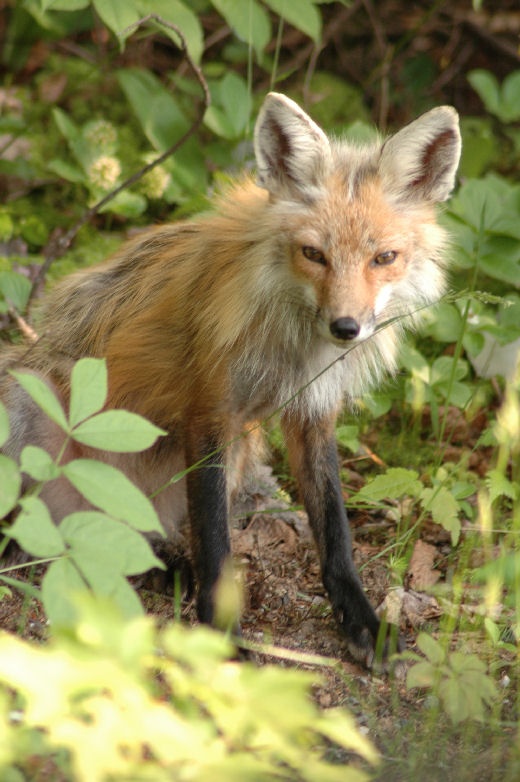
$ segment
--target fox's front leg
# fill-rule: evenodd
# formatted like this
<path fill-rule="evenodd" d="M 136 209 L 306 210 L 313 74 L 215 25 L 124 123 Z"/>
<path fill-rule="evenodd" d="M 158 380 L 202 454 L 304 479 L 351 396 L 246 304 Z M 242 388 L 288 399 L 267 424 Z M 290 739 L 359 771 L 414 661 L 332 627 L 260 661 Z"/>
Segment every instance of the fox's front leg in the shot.
<path fill-rule="evenodd" d="M 337 452 L 334 430 L 335 417 L 310 422 L 286 413 L 282 420 L 290 461 L 319 551 L 323 583 L 328 593 L 337 620 L 347 636 L 351 653 L 369 667 L 372 663 L 380 629 L 380 623 L 364 592 L 352 558 L 350 530 L 340 485 Z"/>
<path fill-rule="evenodd" d="M 188 468 L 203 460 L 200 465 L 187 474 L 188 508 L 191 532 L 195 574 L 197 585 L 197 614 L 200 621 L 211 624 L 215 617 L 215 591 L 224 564 L 230 555 L 230 539 L 228 525 L 228 507 L 226 481 L 225 454 L 222 437 L 191 429 L 186 435 L 186 457 Z"/>

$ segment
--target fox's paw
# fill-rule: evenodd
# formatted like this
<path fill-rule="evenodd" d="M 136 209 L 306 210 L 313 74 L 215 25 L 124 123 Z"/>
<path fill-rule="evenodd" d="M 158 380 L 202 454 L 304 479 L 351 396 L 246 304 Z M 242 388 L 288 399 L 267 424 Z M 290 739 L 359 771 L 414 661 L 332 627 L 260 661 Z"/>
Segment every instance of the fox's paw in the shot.
<path fill-rule="evenodd" d="M 398 627 L 378 618 L 371 605 L 363 594 L 362 599 L 335 609 L 336 620 L 347 639 L 348 650 L 354 659 L 368 669 L 380 672 L 387 672 L 394 669 L 394 665 L 390 661 L 394 654 L 404 651 L 406 647 L 404 640 L 400 635 Z"/>
<path fill-rule="evenodd" d="M 343 628 L 347 635 L 347 644 L 349 652 L 354 658 L 368 669 L 377 672 L 394 672 L 398 676 L 401 667 L 399 662 L 394 663 L 391 659 L 393 655 L 404 651 L 406 647 L 405 641 L 400 635 L 397 626 L 383 622 L 381 622 L 376 633 L 367 627 L 351 626 L 347 629 Z"/>

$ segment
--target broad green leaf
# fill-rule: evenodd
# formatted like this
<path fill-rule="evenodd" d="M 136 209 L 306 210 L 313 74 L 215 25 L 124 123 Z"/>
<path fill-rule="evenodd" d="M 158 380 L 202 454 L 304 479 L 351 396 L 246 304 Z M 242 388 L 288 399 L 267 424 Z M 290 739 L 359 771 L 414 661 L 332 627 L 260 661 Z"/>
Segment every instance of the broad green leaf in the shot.
<path fill-rule="evenodd" d="M 369 482 L 358 492 L 358 496 L 363 499 L 375 502 L 388 498 L 397 499 L 405 495 L 409 495 L 415 497 L 419 495 L 423 488 L 422 482 L 418 479 L 418 473 L 414 470 L 410 470 L 403 468 L 390 468 L 382 475 L 377 476 Z"/>
<path fill-rule="evenodd" d="M 64 111 L 58 108 L 54 108 L 52 111 L 53 118 L 59 130 L 69 143 L 76 140 L 80 137 L 80 132 L 77 127 Z"/>
<path fill-rule="evenodd" d="M 180 29 L 185 39 L 190 56 L 196 63 L 200 62 L 204 47 L 204 38 L 202 26 L 196 13 L 189 8 L 189 3 L 184 3 L 179 0 L 138 0 L 137 7 L 143 17 L 153 12 L 166 21 L 174 24 Z M 175 32 L 164 25 L 157 23 L 157 28 L 173 40 L 176 45 L 180 45 L 179 37 Z"/>
<path fill-rule="evenodd" d="M 441 356 L 433 361 L 431 372 L 431 384 L 434 385 L 444 381 L 448 381 L 453 373 L 454 380 L 462 380 L 468 374 L 468 364 L 464 359 L 458 359 L 454 365 L 454 358 L 450 356 Z"/>
<path fill-rule="evenodd" d="M 85 172 L 67 162 L 60 159 L 52 159 L 46 166 L 47 170 L 51 171 L 67 181 L 77 183 L 84 183 L 87 178 Z"/>
<path fill-rule="evenodd" d="M 230 120 L 222 109 L 215 105 L 211 105 L 207 110 L 204 116 L 204 124 L 216 135 L 222 138 L 231 140 L 235 138 L 235 130 Z"/>
<path fill-rule="evenodd" d="M 135 590 L 133 589 L 125 578 L 120 577 L 115 588 L 111 594 L 112 599 L 120 609 L 124 618 L 129 619 L 144 615 L 143 607 Z"/>
<path fill-rule="evenodd" d="M 21 489 L 21 476 L 18 466 L 15 461 L 3 454 L 0 454 L 0 518 L 5 517 L 17 504 Z"/>
<path fill-rule="evenodd" d="M 17 541 L 23 550 L 34 556 L 44 558 L 58 556 L 64 552 L 65 548 L 59 529 L 53 522 L 47 507 L 41 499 L 33 496 L 21 498 L 20 503 L 22 509 L 12 526 L 5 533 Z"/>
<path fill-rule="evenodd" d="M 102 588 L 108 593 L 115 584 L 114 576 L 129 576 L 144 572 L 154 567 L 164 568 L 163 563 L 155 556 L 143 535 L 127 525 L 104 514 L 94 511 L 84 511 L 71 514 L 63 519 L 60 529 L 64 539 L 71 549 L 71 555 L 91 585 L 96 588 Z"/>
<path fill-rule="evenodd" d="M 444 662 L 446 658 L 446 652 L 443 646 L 436 640 L 426 633 L 420 633 L 417 639 L 417 645 L 421 651 L 428 659 L 432 664 L 437 666 Z"/>
<path fill-rule="evenodd" d="M 511 286 L 520 287 L 520 244 L 516 238 L 501 236 L 495 236 L 488 239 L 483 248 L 482 254 L 478 257 L 479 269 L 492 278 L 505 282 Z"/>
<path fill-rule="evenodd" d="M 455 305 L 446 302 L 442 302 L 435 307 L 432 316 L 431 321 L 425 330 L 427 334 L 435 339 L 436 341 L 453 343 L 457 341 L 461 332 L 462 324 L 462 318 L 459 311 Z"/>
<path fill-rule="evenodd" d="M 470 385 L 456 381 L 452 383 L 448 381 L 444 381 L 435 384 L 435 389 L 444 400 L 457 407 L 464 410 L 474 395 L 474 390 Z"/>
<path fill-rule="evenodd" d="M 474 654 L 469 654 L 465 652 L 453 651 L 449 656 L 449 663 L 451 668 L 457 675 L 468 676 L 476 673 L 480 676 L 486 676 L 486 665 L 481 659 Z"/>
<path fill-rule="evenodd" d="M 67 557 L 51 563 L 43 577 L 41 589 L 42 599 L 46 615 L 54 627 L 65 626 L 72 626 L 77 618 L 77 610 L 74 600 L 75 594 L 86 591 L 87 585 L 74 565 Z"/>
<path fill-rule="evenodd" d="M 152 73 L 143 69 L 135 68 L 126 68 L 117 71 L 117 78 L 140 123 L 147 138 L 157 150 L 164 151 L 169 147 L 189 129 L 189 123 L 172 96 Z"/>
<path fill-rule="evenodd" d="M 122 410 L 110 410 L 98 414 L 79 424 L 74 430 L 72 435 L 75 440 L 92 447 L 115 452 L 135 452 L 144 450 L 150 447 L 160 435 L 167 434 L 164 430 L 160 429 L 137 414 Z"/>
<path fill-rule="evenodd" d="M 143 531 L 152 531 L 163 532 L 162 528 L 152 503 L 122 472 L 114 467 L 92 459 L 76 459 L 63 467 L 63 473 L 79 492 L 93 505 L 108 514 L 126 522 L 136 529 Z"/>
<path fill-rule="evenodd" d="M 58 477 L 61 472 L 48 452 L 41 448 L 36 446 L 28 445 L 22 451 L 20 459 L 20 466 L 22 471 L 37 481 L 49 481 Z"/>
<path fill-rule="evenodd" d="M 225 138 L 232 139 L 239 137 L 245 133 L 250 119 L 252 104 L 250 92 L 246 83 L 239 75 L 232 73 L 227 73 L 222 80 L 212 85 L 213 102 L 206 112 L 204 119 L 206 125 L 217 134 Z"/>
<path fill-rule="evenodd" d="M 263 51 L 271 39 L 271 23 L 268 14 L 260 4 L 254 0 L 212 0 L 212 4 L 222 16 L 235 33 L 239 39 L 253 47 L 259 60 Z"/>
<path fill-rule="evenodd" d="M 147 200 L 143 195 L 129 191 L 124 190 L 119 193 L 100 209 L 100 213 L 111 212 L 127 218 L 135 218 L 142 214 L 147 209 Z"/>
<path fill-rule="evenodd" d="M 441 681 L 439 685 L 439 694 L 442 700 L 446 712 L 454 724 L 458 724 L 470 716 L 468 700 L 464 697 L 462 690 L 454 679 L 450 677 Z"/>
<path fill-rule="evenodd" d="M 350 425 L 344 424 L 336 427 L 336 437 L 338 442 L 342 447 L 347 448 L 355 454 L 360 449 L 359 433 L 359 427 L 356 425 Z"/>
<path fill-rule="evenodd" d="M 19 384 L 29 395 L 33 400 L 45 413 L 54 422 L 67 433 L 69 429 L 65 414 L 61 405 L 58 399 L 46 382 L 37 376 L 31 373 L 22 371 L 12 371 L 11 373 L 16 379 Z"/>
<path fill-rule="evenodd" d="M 520 119 L 520 70 L 515 70 L 507 75 L 503 81 L 501 93 L 502 93 L 501 119 L 505 122 L 512 122 Z"/>
<path fill-rule="evenodd" d="M 440 525 L 445 529 L 450 532 L 451 536 L 452 545 L 457 545 L 459 539 L 461 528 L 459 513 L 460 509 L 456 499 L 446 487 L 441 486 L 434 488 L 423 488 L 421 495 L 421 501 L 425 510 L 431 513 L 434 522 Z"/>
<path fill-rule="evenodd" d="M 219 87 L 220 96 L 223 107 L 234 128 L 236 135 L 243 133 L 246 129 L 250 118 L 252 107 L 252 101 L 250 92 L 244 79 L 237 74 L 230 72 L 221 80 Z"/>
<path fill-rule="evenodd" d="M 126 31 L 127 28 L 139 21 L 140 15 L 135 7 L 135 4 L 126 0 L 93 0 L 94 7 L 105 25 L 120 39 L 128 36 L 131 32 Z"/>
<path fill-rule="evenodd" d="M 499 84 L 495 76 L 489 71 L 481 69 L 477 69 L 468 73 L 467 77 L 469 82 L 473 88 L 478 94 L 482 100 L 487 110 L 494 115 L 500 114 L 500 91 Z"/>
<path fill-rule="evenodd" d="M 299 30 L 303 32 L 311 38 L 317 43 L 320 39 L 321 35 L 321 17 L 319 12 L 311 0 L 298 0 L 298 3 L 293 0 L 265 0 L 266 4 L 276 13 Z"/>
<path fill-rule="evenodd" d="M 25 310 L 32 286 L 29 280 L 19 273 L 11 271 L 2 271 L 0 274 L 0 294 L 8 303 L 13 305 L 20 313 Z"/>
<path fill-rule="evenodd" d="M 108 383 L 106 361 L 102 359 L 90 358 L 82 358 L 74 365 L 71 375 L 71 389 L 69 419 L 71 427 L 75 427 L 81 422 L 98 412 L 104 405 L 106 401 Z"/>
<path fill-rule="evenodd" d="M 0 447 L 4 445 L 7 441 L 9 437 L 10 431 L 9 417 L 6 409 L 4 405 L 0 401 Z"/>

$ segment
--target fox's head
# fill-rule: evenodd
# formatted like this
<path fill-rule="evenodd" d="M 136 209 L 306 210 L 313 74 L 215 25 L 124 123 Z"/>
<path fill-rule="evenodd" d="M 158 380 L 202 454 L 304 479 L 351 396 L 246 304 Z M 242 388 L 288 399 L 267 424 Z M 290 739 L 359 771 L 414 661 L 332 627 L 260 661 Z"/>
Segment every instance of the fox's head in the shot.
<path fill-rule="evenodd" d="M 397 315 L 411 314 L 418 306 L 437 300 L 444 288 L 443 253 L 446 242 L 445 232 L 436 223 L 435 204 L 447 199 L 453 187 L 461 149 L 458 115 L 452 107 L 444 106 L 429 111 L 388 139 L 364 147 L 330 139 L 296 103 L 281 94 L 270 93 L 263 104 L 255 129 L 255 149 L 258 171 L 258 184 L 269 192 L 272 208 L 283 215 L 291 262 L 291 275 L 300 288 L 303 306 L 314 313 L 316 327 L 321 337 L 340 346 L 370 336 L 379 324 Z"/>

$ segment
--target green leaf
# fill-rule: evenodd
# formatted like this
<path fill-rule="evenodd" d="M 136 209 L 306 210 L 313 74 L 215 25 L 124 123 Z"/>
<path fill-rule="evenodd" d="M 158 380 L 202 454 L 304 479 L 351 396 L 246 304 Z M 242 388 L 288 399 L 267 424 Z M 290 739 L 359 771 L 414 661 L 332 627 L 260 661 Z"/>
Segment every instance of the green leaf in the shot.
<path fill-rule="evenodd" d="M 467 701 L 463 696 L 461 689 L 451 677 L 440 682 L 439 687 L 439 694 L 442 700 L 446 712 L 454 724 L 458 724 L 470 716 Z"/>
<path fill-rule="evenodd" d="M 405 495 L 415 497 L 419 495 L 423 488 L 422 482 L 418 479 L 418 473 L 414 470 L 410 470 L 403 468 L 390 468 L 382 475 L 377 476 L 365 485 L 358 493 L 358 497 L 374 502 L 389 498 L 393 499 L 397 499 Z"/>
<path fill-rule="evenodd" d="M 360 447 L 359 434 L 359 427 L 356 425 L 344 425 L 337 426 L 336 431 L 336 437 L 339 444 L 344 448 L 346 448 L 356 454 Z"/>
<path fill-rule="evenodd" d="M 136 68 L 127 68 L 117 71 L 117 78 L 140 123 L 147 138 L 158 151 L 165 151 L 188 130 L 189 124 L 172 96 L 151 72 Z"/>
<path fill-rule="evenodd" d="M 64 111 L 58 108 L 52 108 L 52 116 L 59 130 L 69 143 L 77 140 L 80 136 L 80 132 L 77 127 Z"/>
<path fill-rule="evenodd" d="M 449 490 L 443 486 L 433 488 L 423 488 L 421 495 L 421 501 L 425 510 L 431 513 L 434 522 L 440 525 L 445 529 L 450 532 L 451 536 L 452 545 L 456 546 L 459 539 L 461 528 L 459 517 L 460 506 Z"/>
<path fill-rule="evenodd" d="M 221 81 L 212 86 L 213 103 L 206 111 L 204 119 L 205 124 L 215 133 L 224 138 L 231 139 L 238 138 L 246 132 L 251 113 L 252 105 L 251 97 L 246 82 L 239 76 L 233 73 L 228 73 Z"/>
<path fill-rule="evenodd" d="M 116 452 L 136 452 L 144 450 L 152 446 L 160 435 L 166 435 L 165 431 L 152 424 L 137 414 L 122 410 L 110 410 L 98 414 L 85 421 L 75 428 L 72 435 L 75 440 L 91 447 Z"/>
<path fill-rule="evenodd" d="M 0 274 L 0 293 L 5 300 L 16 308 L 20 312 L 24 311 L 28 301 L 32 286 L 29 280 L 21 274 L 11 271 L 2 271 Z"/>
<path fill-rule="evenodd" d="M 320 14 L 311 0 L 298 0 L 297 3 L 292 0 L 265 0 L 266 4 L 277 14 L 318 43 L 321 36 L 321 18 Z"/>
<path fill-rule="evenodd" d="M 467 79 L 473 88 L 478 94 L 489 112 L 495 115 L 499 115 L 500 109 L 500 90 L 498 81 L 492 73 L 486 70 L 481 69 L 477 69 L 468 73 Z"/>
<path fill-rule="evenodd" d="M 58 399 L 47 383 L 37 376 L 28 372 L 16 371 L 11 371 L 11 373 L 16 379 L 19 384 L 40 408 L 45 412 L 47 416 L 61 428 L 66 433 L 70 432 L 64 411 Z"/>
<path fill-rule="evenodd" d="M 140 16 L 133 2 L 117 0 L 93 0 L 94 7 L 105 25 L 120 39 L 126 38 L 131 33 L 124 30 L 139 21 Z"/>
<path fill-rule="evenodd" d="M 166 21 L 175 24 L 181 31 L 186 41 L 190 56 L 197 64 L 200 60 L 204 49 L 204 38 L 202 26 L 196 13 L 186 4 L 177 0 L 138 0 L 137 7 L 143 17 L 152 12 L 156 14 Z M 180 42 L 178 35 L 166 26 L 156 23 L 156 28 L 160 30 L 179 46 Z"/>
<path fill-rule="evenodd" d="M 501 92 L 502 96 L 501 119 L 505 122 L 512 122 L 520 119 L 520 70 L 516 70 L 508 74 L 504 79 Z"/>
<path fill-rule="evenodd" d="M 147 200 L 143 195 L 126 190 L 119 192 L 119 193 L 100 209 L 100 213 L 111 212 L 129 219 L 137 217 L 144 213 L 147 207 Z M 100 198 L 103 194 L 96 196 Z"/>
<path fill-rule="evenodd" d="M 461 332 L 462 326 L 462 318 L 459 311 L 455 305 L 446 302 L 442 302 L 435 307 L 431 322 L 424 331 L 436 341 L 453 343 L 457 341 Z"/>
<path fill-rule="evenodd" d="M 514 501 L 520 497 L 520 489 L 517 483 L 511 482 L 499 469 L 490 469 L 487 474 L 485 480 L 489 491 L 490 497 L 490 501 L 493 502 L 499 497 L 504 496 Z"/>
<path fill-rule="evenodd" d="M 19 468 L 15 461 L 3 454 L 0 454 L 0 518 L 5 517 L 17 504 L 21 489 L 21 478 Z"/>
<path fill-rule="evenodd" d="M 61 159 L 52 159 L 46 166 L 47 170 L 51 171 L 61 178 L 74 183 L 85 183 L 88 179 L 84 171 Z"/>
<path fill-rule="evenodd" d="M 63 473 L 79 492 L 93 505 L 108 514 L 118 519 L 125 521 L 133 527 L 141 531 L 155 531 L 164 533 L 152 503 L 121 471 L 110 465 L 91 459 L 77 459 L 63 467 Z"/>
<path fill-rule="evenodd" d="M 130 585 L 125 578 L 119 578 L 115 588 L 111 593 L 111 597 L 121 611 L 124 618 L 129 619 L 144 615 L 143 607 L 135 590 Z"/>
<path fill-rule="evenodd" d="M 446 654 L 445 650 L 441 644 L 429 635 L 421 632 L 417 638 L 417 645 L 421 651 L 428 659 L 432 665 L 437 666 L 441 665 L 446 660 Z"/>
<path fill-rule="evenodd" d="M 81 511 L 66 516 L 59 527 L 64 539 L 71 549 L 71 555 L 86 578 L 93 587 L 108 594 L 115 585 L 115 576 L 129 576 L 144 572 L 154 567 L 164 568 L 163 564 L 153 553 L 149 544 L 142 534 L 123 523 L 97 511 Z"/>
<path fill-rule="evenodd" d="M 430 662 L 422 661 L 415 664 L 407 671 L 406 684 L 408 689 L 411 689 L 415 687 L 424 688 L 433 686 L 436 679 L 436 670 Z"/>
<path fill-rule="evenodd" d="M 74 365 L 71 375 L 71 390 L 69 419 L 71 427 L 75 427 L 81 422 L 98 412 L 105 405 L 108 387 L 106 361 L 102 359 L 90 358 L 82 358 Z"/>
<path fill-rule="evenodd" d="M 228 72 L 224 77 L 220 83 L 219 88 L 220 97 L 222 104 L 227 116 L 231 122 L 237 136 L 245 132 L 250 118 L 252 107 L 252 102 L 251 95 L 245 80 L 236 73 Z"/>
<path fill-rule="evenodd" d="M 42 558 L 59 556 L 66 550 L 58 527 L 54 524 L 47 507 L 41 499 L 33 496 L 20 499 L 21 510 L 14 523 L 5 533 L 17 541 L 23 550 L 34 556 Z"/>
<path fill-rule="evenodd" d="M 59 477 L 60 471 L 51 456 L 43 449 L 37 446 L 27 445 L 22 451 L 20 459 L 20 466 L 22 471 L 37 481 L 49 481 Z"/>
<path fill-rule="evenodd" d="M 10 432 L 10 427 L 9 418 L 6 407 L 0 401 L 0 448 L 7 442 Z"/>
<path fill-rule="evenodd" d="M 256 0 L 218 0 L 212 0 L 212 4 L 222 16 L 235 33 L 237 37 L 254 48 L 257 58 L 260 59 L 263 51 L 271 39 L 271 24 L 268 13 Z"/>
<path fill-rule="evenodd" d="M 68 558 L 62 558 L 50 564 L 42 580 L 41 593 L 46 615 L 54 627 L 65 626 L 71 626 L 76 622 L 77 611 L 74 599 L 75 595 L 86 590 L 87 586 L 74 564 Z"/>
<path fill-rule="evenodd" d="M 468 374 L 468 363 L 462 359 L 458 359 L 454 366 L 454 358 L 450 356 L 441 356 L 433 362 L 431 370 L 431 384 L 433 385 L 449 380 L 453 373 L 454 380 L 462 380 Z"/>

